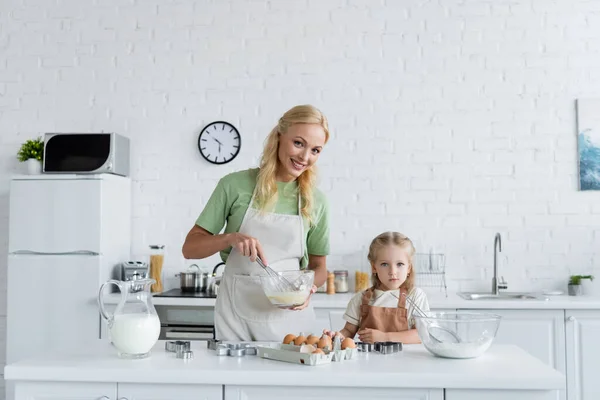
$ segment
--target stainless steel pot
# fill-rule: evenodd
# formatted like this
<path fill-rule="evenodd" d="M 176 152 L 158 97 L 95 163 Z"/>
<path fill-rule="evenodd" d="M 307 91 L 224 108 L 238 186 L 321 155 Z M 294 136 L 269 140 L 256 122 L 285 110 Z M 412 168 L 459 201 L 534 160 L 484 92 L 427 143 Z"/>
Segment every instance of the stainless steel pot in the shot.
<path fill-rule="evenodd" d="M 226 264 L 222 262 L 215 266 L 211 275 L 208 279 L 208 284 L 207 291 L 209 295 L 213 296 L 217 296 L 218 294 L 219 286 L 221 281 L 221 277 L 217 277 L 216 275 L 217 269 L 221 266 Z"/>
<path fill-rule="evenodd" d="M 180 288 L 182 292 L 201 292 L 206 291 L 207 287 L 208 276 L 209 274 L 204 272 L 200 272 L 199 265 L 193 264 L 188 267 L 188 271 L 177 274 L 180 278 Z M 196 271 L 190 271 L 195 267 Z"/>

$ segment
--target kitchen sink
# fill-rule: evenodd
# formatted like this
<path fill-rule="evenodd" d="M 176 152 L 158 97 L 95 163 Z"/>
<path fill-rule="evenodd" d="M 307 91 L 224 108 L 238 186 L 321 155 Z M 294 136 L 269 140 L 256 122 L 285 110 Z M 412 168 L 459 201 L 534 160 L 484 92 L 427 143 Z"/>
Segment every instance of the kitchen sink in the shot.
<path fill-rule="evenodd" d="M 532 293 L 512 293 L 508 292 L 496 294 L 488 293 L 461 292 L 459 291 L 458 295 L 464 299 L 469 300 L 545 300 L 545 297 Z"/>

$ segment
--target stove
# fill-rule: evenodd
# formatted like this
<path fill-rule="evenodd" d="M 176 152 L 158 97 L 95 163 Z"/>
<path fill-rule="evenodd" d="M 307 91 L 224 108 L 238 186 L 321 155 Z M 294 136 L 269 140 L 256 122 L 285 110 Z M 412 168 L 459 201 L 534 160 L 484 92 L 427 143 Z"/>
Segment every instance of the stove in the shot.
<path fill-rule="evenodd" d="M 172 297 L 187 298 L 216 298 L 216 295 L 213 295 L 206 292 L 184 292 L 177 288 L 176 289 L 172 289 L 165 292 L 160 293 L 152 295 L 155 297 L 169 297 L 174 298 Z"/>

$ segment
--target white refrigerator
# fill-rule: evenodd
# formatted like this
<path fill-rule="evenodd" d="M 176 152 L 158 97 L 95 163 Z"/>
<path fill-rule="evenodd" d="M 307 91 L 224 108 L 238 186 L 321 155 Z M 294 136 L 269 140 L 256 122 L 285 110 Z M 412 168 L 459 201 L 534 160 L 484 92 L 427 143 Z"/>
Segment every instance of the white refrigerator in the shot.
<path fill-rule="evenodd" d="M 96 298 L 100 284 L 118 275 L 120 263 L 129 259 L 131 238 L 131 182 L 129 178 L 109 174 L 91 175 L 75 175 L 44 174 L 33 176 L 16 176 L 10 182 L 9 238 L 7 296 L 7 341 L 6 361 L 10 363 L 56 348 L 77 346 L 100 338 L 101 323 Z"/>

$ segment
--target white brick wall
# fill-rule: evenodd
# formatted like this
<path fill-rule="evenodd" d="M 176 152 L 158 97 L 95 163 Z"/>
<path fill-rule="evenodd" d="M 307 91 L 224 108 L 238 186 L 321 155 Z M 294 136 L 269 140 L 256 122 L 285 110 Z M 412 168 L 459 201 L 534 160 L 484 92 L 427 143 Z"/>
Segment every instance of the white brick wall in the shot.
<path fill-rule="evenodd" d="M 20 142 L 48 131 L 115 131 L 132 138 L 134 191 L 133 253 L 144 254 L 149 243 L 166 243 L 170 271 L 184 267 L 180 246 L 220 175 L 256 165 L 265 136 L 283 111 L 298 103 L 314 103 L 329 116 L 334 137 L 321 157 L 322 185 L 332 204 L 332 268 L 355 268 L 358 262 L 352 256 L 382 230 L 397 229 L 414 238 L 420 251 L 431 247 L 448 254 L 448 276 L 451 289 L 488 288 L 492 262 L 493 235 L 497 230 L 503 234 L 502 272 L 512 289 L 563 286 L 569 273 L 596 271 L 600 213 L 596 193 L 578 193 L 574 99 L 600 95 L 600 5 L 593 1 L 543 0 L 500 2 L 355 0 L 249 1 L 5 0 L 0 6 L 0 275 L 6 274 L 8 176 L 25 169 L 14 158 Z M 243 136 L 242 154 L 228 166 L 212 166 L 201 160 L 195 145 L 200 128 L 218 118 L 237 124 Z M 5 313 L 4 295 L 0 295 L 0 315 Z"/>

